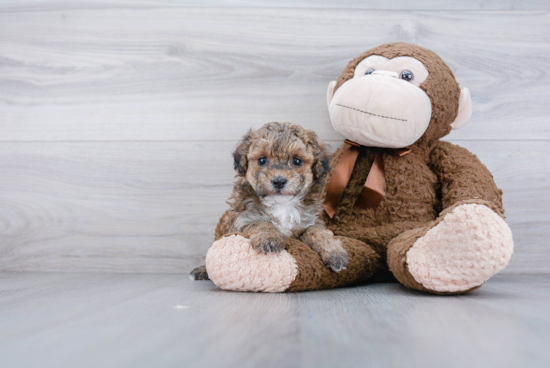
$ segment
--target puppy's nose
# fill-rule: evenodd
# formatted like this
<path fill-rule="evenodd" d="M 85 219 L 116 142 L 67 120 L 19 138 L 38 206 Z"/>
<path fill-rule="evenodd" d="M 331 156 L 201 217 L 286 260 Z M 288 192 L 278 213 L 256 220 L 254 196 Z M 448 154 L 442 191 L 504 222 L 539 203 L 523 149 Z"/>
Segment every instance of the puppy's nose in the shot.
<path fill-rule="evenodd" d="M 279 176 L 280 177 L 274 177 L 276 178 L 272 179 L 272 184 L 275 188 L 280 190 L 281 189 L 284 187 L 287 182 L 287 179 L 283 177 Z"/>

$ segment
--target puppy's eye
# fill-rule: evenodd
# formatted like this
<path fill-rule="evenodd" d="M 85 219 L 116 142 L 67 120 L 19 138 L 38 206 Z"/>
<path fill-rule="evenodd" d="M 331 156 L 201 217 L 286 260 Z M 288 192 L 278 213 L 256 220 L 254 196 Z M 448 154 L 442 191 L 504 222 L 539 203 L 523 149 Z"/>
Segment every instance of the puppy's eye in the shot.
<path fill-rule="evenodd" d="M 263 166 L 267 164 L 267 160 L 268 161 L 266 157 L 263 157 L 258 159 L 258 164 L 259 166 Z"/>
<path fill-rule="evenodd" d="M 302 160 L 298 158 L 294 158 L 292 161 L 292 165 L 298 167 L 302 166 Z"/>
<path fill-rule="evenodd" d="M 368 75 L 372 74 L 375 70 L 371 68 L 370 68 L 364 73 L 367 75 Z"/>

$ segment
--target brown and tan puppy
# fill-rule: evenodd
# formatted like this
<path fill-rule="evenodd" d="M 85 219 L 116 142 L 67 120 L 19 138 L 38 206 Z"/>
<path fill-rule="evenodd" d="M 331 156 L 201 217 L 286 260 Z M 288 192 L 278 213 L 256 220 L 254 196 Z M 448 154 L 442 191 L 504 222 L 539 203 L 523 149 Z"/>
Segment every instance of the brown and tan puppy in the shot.
<path fill-rule="evenodd" d="M 240 233 L 250 239 L 252 247 L 263 253 L 278 252 L 284 249 L 289 238 L 300 239 L 318 253 L 324 263 L 336 272 L 340 272 L 347 264 L 348 256 L 340 241 L 334 238 L 332 231 L 326 229 L 324 222 L 320 217 L 322 210 L 322 192 L 329 167 L 329 157 L 325 144 L 319 140 L 314 132 L 295 124 L 283 123 L 268 123 L 257 131 L 251 130 L 241 139 L 234 153 L 234 166 L 238 178 L 229 201 L 230 207 L 222 217 L 216 229 L 216 240 L 229 233 Z M 206 268 L 203 266 L 191 271 L 195 279 L 207 279 Z"/>

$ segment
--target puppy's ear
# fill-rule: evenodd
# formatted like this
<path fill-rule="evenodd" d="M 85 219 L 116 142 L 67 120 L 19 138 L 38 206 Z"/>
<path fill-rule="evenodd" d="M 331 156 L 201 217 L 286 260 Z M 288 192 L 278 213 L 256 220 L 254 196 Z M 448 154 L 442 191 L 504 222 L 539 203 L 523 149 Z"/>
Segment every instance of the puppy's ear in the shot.
<path fill-rule="evenodd" d="M 318 146 L 319 148 L 319 154 L 315 163 L 314 168 L 314 173 L 318 179 L 323 178 L 327 175 L 330 170 L 330 158 L 326 144 L 323 142 L 319 142 Z"/>
<path fill-rule="evenodd" d="M 243 176 L 246 174 L 248 163 L 247 155 L 251 144 L 252 138 L 253 133 L 254 135 L 254 130 L 250 129 L 241 139 L 238 144 L 233 154 L 234 162 L 234 168 L 236 172 L 237 170 L 238 175 Z"/>
<path fill-rule="evenodd" d="M 316 180 L 322 179 L 327 174 L 330 169 L 330 157 L 328 151 L 327 145 L 325 143 L 318 139 L 316 133 L 308 129 L 303 129 L 306 137 L 306 145 L 310 145 L 312 147 L 314 156 L 314 162 L 312 167 L 314 176 Z"/>

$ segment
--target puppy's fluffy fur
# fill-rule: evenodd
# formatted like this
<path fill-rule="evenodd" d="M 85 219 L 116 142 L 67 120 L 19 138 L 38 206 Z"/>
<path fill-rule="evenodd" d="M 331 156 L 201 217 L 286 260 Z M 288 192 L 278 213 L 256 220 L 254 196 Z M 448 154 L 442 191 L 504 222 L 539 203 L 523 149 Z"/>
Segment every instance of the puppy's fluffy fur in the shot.
<path fill-rule="evenodd" d="M 237 172 L 237 180 L 229 201 L 230 208 L 222 217 L 216 229 L 216 240 L 228 233 L 240 232 L 249 238 L 253 247 L 262 252 L 278 252 L 285 248 L 287 238 L 292 237 L 303 241 L 319 254 L 324 263 L 337 273 L 347 265 L 348 256 L 341 244 L 326 227 L 320 216 L 322 209 L 322 191 L 326 175 L 329 169 L 329 157 L 325 144 L 319 140 L 314 132 L 295 124 L 283 123 L 268 123 L 257 131 L 251 130 L 241 139 L 234 153 L 234 167 Z M 191 272 L 195 279 L 207 279 L 206 268 L 202 266 Z"/>

